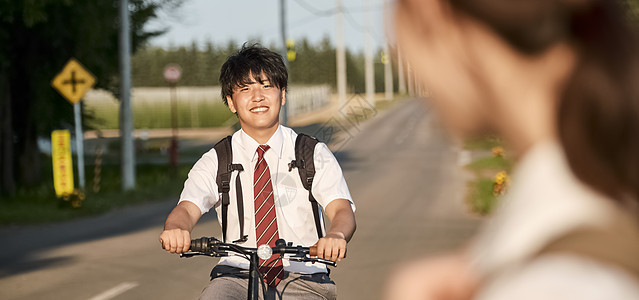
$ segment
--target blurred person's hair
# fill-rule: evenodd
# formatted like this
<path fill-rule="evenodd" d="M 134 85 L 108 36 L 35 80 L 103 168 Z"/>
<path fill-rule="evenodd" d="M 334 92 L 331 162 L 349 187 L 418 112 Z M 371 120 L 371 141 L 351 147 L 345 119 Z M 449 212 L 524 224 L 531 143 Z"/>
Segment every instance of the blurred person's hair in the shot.
<path fill-rule="evenodd" d="M 570 165 L 577 177 L 587 184 L 621 202 L 637 204 L 639 197 L 639 81 L 639 49 L 636 38 L 635 26 L 630 25 L 622 0 L 451 0 L 453 7 L 488 25 L 516 49 L 528 55 L 540 53 L 560 41 L 567 41 L 574 45 L 578 55 L 578 63 L 563 92 L 557 116 L 560 138 Z"/>
<path fill-rule="evenodd" d="M 267 79 L 272 85 L 280 89 L 287 89 L 288 74 L 282 57 L 278 54 L 257 44 L 249 44 L 245 43 L 239 51 L 228 58 L 226 62 L 222 65 L 219 80 L 221 87 L 221 94 L 224 104 L 228 106 L 227 100 L 227 96 L 232 96 L 234 88 L 248 84 L 254 79 L 261 83 Z M 265 74 L 266 78 L 260 78 L 261 74 Z"/>

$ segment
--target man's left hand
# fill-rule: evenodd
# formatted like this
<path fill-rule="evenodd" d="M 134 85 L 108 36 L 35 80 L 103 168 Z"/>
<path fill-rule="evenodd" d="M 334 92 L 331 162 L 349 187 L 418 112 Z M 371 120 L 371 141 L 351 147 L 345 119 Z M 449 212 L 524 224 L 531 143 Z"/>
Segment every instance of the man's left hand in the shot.
<path fill-rule="evenodd" d="M 345 238 L 343 234 L 339 233 L 329 232 L 326 236 L 322 238 L 316 243 L 317 249 L 317 257 L 333 261 L 339 261 L 346 257 L 347 247 L 346 248 L 347 243 Z"/>

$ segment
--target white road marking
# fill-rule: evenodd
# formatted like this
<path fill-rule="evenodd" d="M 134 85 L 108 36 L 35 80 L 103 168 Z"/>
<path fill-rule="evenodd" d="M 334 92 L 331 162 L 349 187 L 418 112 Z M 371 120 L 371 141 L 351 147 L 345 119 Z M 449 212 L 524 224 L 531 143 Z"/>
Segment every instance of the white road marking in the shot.
<path fill-rule="evenodd" d="M 106 300 L 111 299 L 129 290 L 138 286 L 140 284 L 137 282 L 124 282 L 120 284 L 91 298 L 88 300 Z"/>

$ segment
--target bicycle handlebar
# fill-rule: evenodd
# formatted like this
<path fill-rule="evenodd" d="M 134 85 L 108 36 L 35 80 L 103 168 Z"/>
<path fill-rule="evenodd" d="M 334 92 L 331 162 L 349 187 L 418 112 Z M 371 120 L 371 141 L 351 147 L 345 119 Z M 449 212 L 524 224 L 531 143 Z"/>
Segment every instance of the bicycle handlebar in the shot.
<path fill-rule="evenodd" d="M 274 254 L 282 255 L 287 254 L 294 254 L 286 259 L 297 261 L 306 262 L 317 262 L 332 266 L 336 266 L 336 262 L 319 258 L 312 257 L 317 255 L 317 246 L 308 247 L 296 246 L 292 246 L 292 242 L 287 244 L 283 239 L 277 239 L 275 247 L 268 247 L 268 245 L 263 245 L 257 248 L 245 247 L 230 243 L 224 243 L 213 237 L 202 237 L 191 241 L 190 251 L 180 254 L 181 257 L 191 257 L 195 255 L 200 255 L 216 257 L 228 256 L 230 252 L 245 255 L 250 255 L 256 253 L 261 259 L 267 259 Z"/>

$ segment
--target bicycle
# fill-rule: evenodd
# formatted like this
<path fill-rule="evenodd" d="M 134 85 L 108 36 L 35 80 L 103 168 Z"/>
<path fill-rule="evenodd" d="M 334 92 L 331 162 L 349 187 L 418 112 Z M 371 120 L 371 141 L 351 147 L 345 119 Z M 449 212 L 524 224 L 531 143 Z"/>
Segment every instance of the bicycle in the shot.
<path fill-rule="evenodd" d="M 269 259 L 274 254 L 280 255 L 282 259 L 287 259 L 292 261 L 321 263 L 335 267 L 337 266 L 336 262 L 324 259 L 313 257 L 317 255 L 317 248 L 314 246 L 310 247 L 294 246 L 282 239 L 278 239 L 275 243 L 275 247 L 271 247 L 267 245 L 261 245 L 257 248 L 245 247 L 230 243 L 224 243 L 213 237 L 202 237 L 191 241 L 190 251 L 181 253 L 179 257 L 188 258 L 198 255 L 214 257 L 220 257 L 234 255 L 246 258 L 250 262 L 249 271 L 248 300 L 258 299 L 260 281 L 264 295 L 266 294 L 265 287 L 259 269 L 259 262 L 258 258 L 265 260 Z M 293 254 L 285 258 L 284 254 Z"/>

